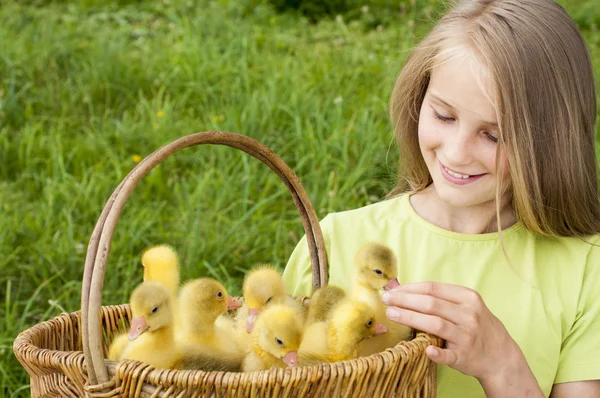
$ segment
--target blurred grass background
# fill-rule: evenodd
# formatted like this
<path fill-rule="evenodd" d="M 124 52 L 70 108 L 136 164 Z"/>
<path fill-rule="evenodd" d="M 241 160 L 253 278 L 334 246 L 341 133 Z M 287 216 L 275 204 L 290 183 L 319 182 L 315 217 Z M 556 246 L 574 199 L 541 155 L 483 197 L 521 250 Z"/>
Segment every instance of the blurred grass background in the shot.
<path fill-rule="evenodd" d="M 107 198 L 140 158 L 183 135 L 212 129 L 246 134 L 268 145 L 297 173 L 321 219 L 329 212 L 357 207 L 379 200 L 393 186 L 398 156 L 388 120 L 387 102 L 396 77 L 411 46 L 426 33 L 445 5 L 437 0 L 304 2 L 322 7 L 302 7 L 299 1 L 220 0 L 104 1 L 0 1 L 0 254 L 0 397 L 29 396 L 28 376 L 12 354 L 12 342 L 19 332 L 43 320 L 79 309 L 82 270 L 89 237 Z M 125 303 L 133 287 L 141 281 L 140 252 L 152 245 L 165 242 L 175 245 L 181 255 L 184 279 L 207 275 L 223 281 L 231 294 L 241 294 L 241 279 L 246 269 L 266 261 L 282 267 L 304 230 L 287 189 L 265 165 L 239 151 L 227 147 L 201 146 L 179 152 L 153 171 L 137 187 L 124 210 L 114 235 L 104 288 L 104 304 Z M 562 4 L 582 29 L 594 59 L 597 83 L 600 79 L 600 5 L 594 0 L 562 0 Z"/>

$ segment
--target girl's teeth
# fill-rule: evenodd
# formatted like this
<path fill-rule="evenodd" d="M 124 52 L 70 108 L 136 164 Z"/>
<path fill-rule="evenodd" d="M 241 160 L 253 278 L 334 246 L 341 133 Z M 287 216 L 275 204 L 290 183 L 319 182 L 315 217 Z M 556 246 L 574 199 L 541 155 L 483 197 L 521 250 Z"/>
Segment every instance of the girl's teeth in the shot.
<path fill-rule="evenodd" d="M 465 179 L 470 177 L 469 175 L 465 175 L 454 172 L 444 167 L 445 170 L 452 176 L 456 178 L 461 178 Z"/>

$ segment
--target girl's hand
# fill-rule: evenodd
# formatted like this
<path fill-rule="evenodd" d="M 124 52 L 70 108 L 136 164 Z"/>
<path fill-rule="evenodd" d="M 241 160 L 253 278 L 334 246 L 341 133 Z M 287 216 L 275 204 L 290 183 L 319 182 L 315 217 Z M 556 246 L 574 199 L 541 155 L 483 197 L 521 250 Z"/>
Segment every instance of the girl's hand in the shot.
<path fill-rule="evenodd" d="M 426 355 L 433 361 L 439 364 L 447 365 L 467 375 L 476 377 L 486 390 L 494 390 L 506 380 L 518 380 L 514 373 L 525 370 L 534 378 L 518 345 L 511 337 L 499 319 L 492 314 L 476 291 L 462 286 L 433 282 L 405 284 L 383 294 L 383 302 L 388 305 L 387 314 L 388 318 L 402 324 L 440 337 L 446 340 L 446 348 L 442 349 L 432 346 L 426 347 Z"/>

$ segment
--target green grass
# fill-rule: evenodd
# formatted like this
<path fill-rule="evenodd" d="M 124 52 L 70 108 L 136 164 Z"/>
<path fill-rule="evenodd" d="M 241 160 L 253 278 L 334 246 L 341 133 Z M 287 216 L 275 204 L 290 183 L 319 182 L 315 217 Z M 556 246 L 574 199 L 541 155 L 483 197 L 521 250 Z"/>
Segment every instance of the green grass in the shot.
<path fill-rule="evenodd" d="M 361 206 L 379 199 L 393 186 L 397 157 L 388 120 L 387 102 L 397 73 L 415 38 L 425 33 L 438 3 L 419 0 L 402 13 L 380 15 L 373 6 L 367 14 L 355 14 L 351 22 L 325 20 L 313 25 L 295 15 L 277 15 L 267 6 L 251 7 L 243 1 L 212 1 L 196 7 L 192 1 L 130 2 L 122 6 L 89 0 L 70 3 L 57 1 L 43 6 L 5 1 L 0 8 L 0 169 L 0 396 L 28 396 L 28 377 L 12 353 L 12 342 L 20 331 L 59 314 L 78 310 L 83 266 L 88 239 L 109 195 L 135 164 L 134 155 L 145 156 L 182 135 L 213 129 L 243 133 L 260 140 L 281 156 L 299 176 L 320 218 L 330 212 Z M 181 254 L 184 278 L 207 275 L 221 279 L 232 294 L 239 294 L 244 271 L 257 263 L 271 262 L 282 268 L 304 230 L 287 189 L 265 165 L 238 151 L 226 147 L 202 146 L 184 150 L 165 161 L 139 184 L 123 211 L 114 236 L 104 286 L 103 304 L 126 303 L 131 288 L 141 281 L 139 254 L 150 245 L 165 242 L 175 245 Z M 600 35 L 596 25 L 600 9 L 592 0 L 562 2 L 581 26 L 595 58 L 596 71 L 600 71 Z"/>

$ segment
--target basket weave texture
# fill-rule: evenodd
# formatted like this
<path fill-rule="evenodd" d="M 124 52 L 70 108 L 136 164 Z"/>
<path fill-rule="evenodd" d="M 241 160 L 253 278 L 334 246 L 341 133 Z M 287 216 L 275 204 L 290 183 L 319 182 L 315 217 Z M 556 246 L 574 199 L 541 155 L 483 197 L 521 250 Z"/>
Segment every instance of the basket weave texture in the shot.
<path fill-rule="evenodd" d="M 31 377 L 31 397 L 83 397 L 98 398 L 121 397 L 405 397 L 436 397 L 436 366 L 423 353 L 428 345 L 442 346 L 442 339 L 425 333 L 418 333 L 413 340 L 403 342 L 383 352 L 352 360 L 334 363 L 245 373 L 229 372 L 156 369 L 139 361 L 123 360 L 118 362 L 105 359 L 109 344 L 117 334 L 127 332 L 131 315 L 128 305 L 101 306 L 103 282 L 114 229 L 126 201 L 137 184 L 147 173 L 172 154 L 184 148 L 202 144 L 226 145 L 243 151 L 260 160 L 272 169 L 286 185 L 301 216 L 311 256 L 313 283 L 313 289 L 327 284 L 327 260 L 323 238 L 316 214 L 308 197 L 295 174 L 282 160 L 264 145 L 249 137 L 233 133 L 211 131 L 184 136 L 159 149 L 140 162 L 123 180 L 110 197 L 94 229 L 88 246 L 82 289 L 81 311 L 61 315 L 53 319 L 36 325 L 20 333 L 13 345 L 15 355 Z"/>

